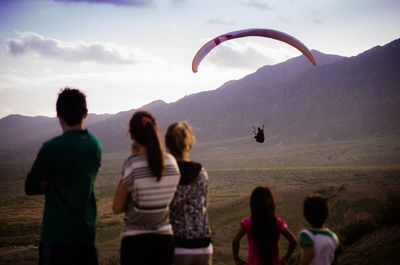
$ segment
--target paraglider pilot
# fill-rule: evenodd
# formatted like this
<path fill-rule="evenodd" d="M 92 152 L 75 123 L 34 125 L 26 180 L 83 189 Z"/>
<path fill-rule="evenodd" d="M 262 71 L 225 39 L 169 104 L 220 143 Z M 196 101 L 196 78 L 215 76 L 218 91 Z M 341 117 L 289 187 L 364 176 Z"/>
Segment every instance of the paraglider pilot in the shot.
<path fill-rule="evenodd" d="M 262 143 L 263 143 L 265 139 L 264 134 L 264 124 L 261 129 L 261 127 L 259 127 L 257 128 L 257 132 L 254 126 L 253 128 L 254 138 L 255 138 L 257 142 Z"/>

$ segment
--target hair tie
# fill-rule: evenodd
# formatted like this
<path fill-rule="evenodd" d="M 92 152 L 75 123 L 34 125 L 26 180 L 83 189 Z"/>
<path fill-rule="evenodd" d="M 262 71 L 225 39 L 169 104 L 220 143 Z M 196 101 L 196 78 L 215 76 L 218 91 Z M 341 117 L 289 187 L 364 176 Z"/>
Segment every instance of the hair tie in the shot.
<path fill-rule="evenodd" d="M 148 123 L 152 123 L 152 121 L 149 117 L 143 116 L 141 119 L 142 126 L 145 127 Z"/>

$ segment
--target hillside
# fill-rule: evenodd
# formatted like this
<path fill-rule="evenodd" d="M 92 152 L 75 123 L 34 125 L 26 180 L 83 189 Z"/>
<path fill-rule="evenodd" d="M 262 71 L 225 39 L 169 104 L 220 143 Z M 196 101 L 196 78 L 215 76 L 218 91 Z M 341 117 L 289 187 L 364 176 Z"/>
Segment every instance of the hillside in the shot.
<path fill-rule="evenodd" d="M 213 152 L 215 145 L 228 152 L 232 152 L 232 146 L 241 145 L 243 152 L 250 156 L 253 148 L 259 149 L 263 152 L 274 147 L 285 146 L 294 146 L 307 148 L 307 144 L 330 143 L 334 145 L 339 140 L 343 145 L 348 141 L 356 142 L 365 141 L 366 145 L 372 138 L 391 146 L 400 144 L 400 120 L 398 116 L 400 110 L 400 38 L 384 46 L 375 47 L 356 56 L 348 58 L 312 51 L 317 61 L 317 67 L 313 67 L 303 56 L 296 57 L 276 65 L 262 67 L 255 72 L 239 80 L 229 81 L 218 89 L 190 95 L 172 103 L 156 101 L 142 107 L 154 113 L 158 119 L 163 131 L 169 123 L 178 120 L 187 120 L 194 128 L 199 149 L 194 150 L 194 156 L 202 158 L 207 156 L 205 152 Z M 44 117 L 26 117 L 18 115 L 11 115 L 0 120 L 0 160 L 10 156 L 31 155 L 35 153 L 43 141 L 61 132 L 57 119 Z M 130 139 L 127 133 L 127 123 L 134 110 L 129 110 L 113 115 L 89 115 L 85 124 L 102 142 L 106 153 L 128 151 Z M 267 142 L 263 145 L 253 145 L 252 134 L 252 126 L 257 126 L 265 124 Z M 395 149 L 395 165 L 400 154 L 400 150 Z M 375 140 L 374 145 L 380 146 Z"/>
<path fill-rule="evenodd" d="M 273 143 L 282 142 L 296 142 L 301 139 L 314 142 L 336 139 L 358 139 L 370 136 L 392 134 L 400 130 L 400 120 L 396 119 L 400 105 L 400 89 L 399 85 L 400 71 L 399 59 L 400 41 L 396 41 L 383 47 L 378 47 L 352 58 L 344 58 L 332 57 L 315 52 L 319 65 L 313 69 L 302 56 L 272 67 L 264 67 L 255 73 L 237 81 L 232 81 L 215 91 L 201 93 L 181 99 L 168 108 L 163 117 L 175 117 L 179 120 L 186 119 L 198 129 L 197 139 L 205 141 L 235 138 L 248 135 L 252 126 L 265 124 L 268 135 Z M 329 61 L 325 64 L 319 62 L 324 60 Z"/>

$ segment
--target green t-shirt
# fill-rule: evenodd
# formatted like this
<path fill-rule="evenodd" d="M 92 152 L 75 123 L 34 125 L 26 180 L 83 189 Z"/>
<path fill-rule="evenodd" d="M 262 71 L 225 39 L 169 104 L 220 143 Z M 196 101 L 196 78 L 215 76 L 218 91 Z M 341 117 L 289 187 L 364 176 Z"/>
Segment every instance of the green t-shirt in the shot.
<path fill-rule="evenodd" d="M 40 185 L 41 181 L 46 181 L 48 185 L 45 194 L 45 206 L 44 210 L 41 237 L 41 242 L 58 243 L 85 244 L 94 244 L 96 236 L 96 220 L 97 210 L 95 197 L 93 187 L 96 176 L 101 163 L 101 158 L 102 146 L 99 140 L 92 135 L 86 130 L 68 130 L 61 135 L 50 140 L 44 143 L 39 152 L 30 172 L 28 174 L 25 183 L 25 190 L 28 195 L 41 194 Z"/>

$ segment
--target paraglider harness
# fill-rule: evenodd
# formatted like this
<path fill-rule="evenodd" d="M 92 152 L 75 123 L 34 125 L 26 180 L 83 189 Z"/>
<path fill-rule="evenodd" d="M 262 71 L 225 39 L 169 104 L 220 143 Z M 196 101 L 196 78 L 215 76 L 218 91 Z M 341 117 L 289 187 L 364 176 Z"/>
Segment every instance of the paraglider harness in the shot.
<path fill-rule="evenodd" d="M 265 139 L 264 134 L 264 124 L 261 129 L 261 127 L 256 128 L 258 129 L 256 130 L 254 126 L 253 127 L 254 138 L 255 138 L 257 142 L 262 143 L 263 143 Z"/>

